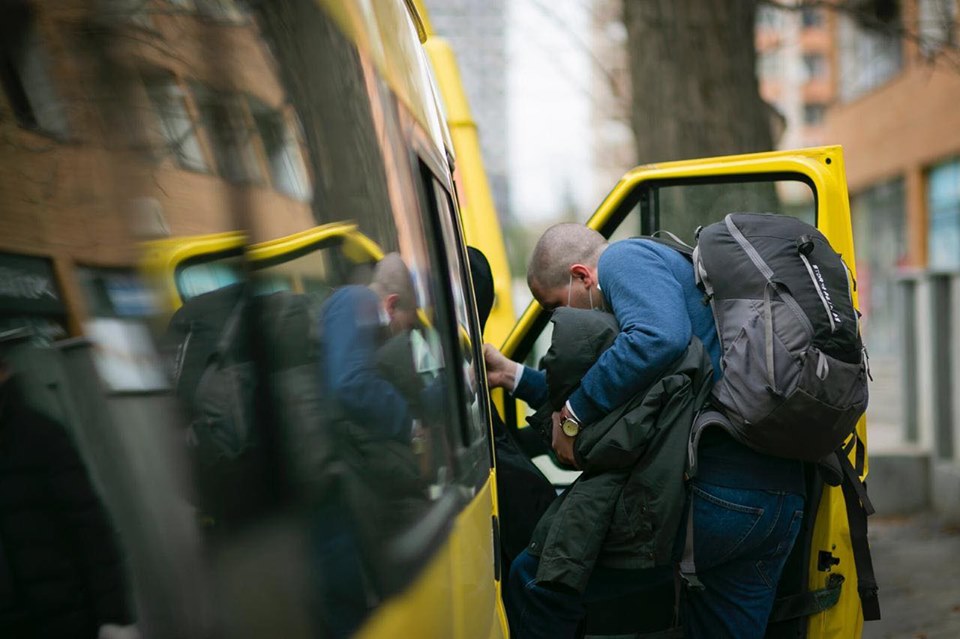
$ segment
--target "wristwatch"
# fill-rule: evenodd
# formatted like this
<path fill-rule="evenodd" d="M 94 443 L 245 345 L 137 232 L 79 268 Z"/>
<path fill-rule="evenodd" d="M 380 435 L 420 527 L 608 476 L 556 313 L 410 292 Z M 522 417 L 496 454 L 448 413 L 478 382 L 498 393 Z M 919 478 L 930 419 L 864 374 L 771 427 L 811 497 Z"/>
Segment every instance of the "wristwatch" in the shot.
<path fill-rule="evenodd" d="M 561 428 L 566 435 L 570 437 L 576 437 L 579 433 L 581 429 L 581 423 L 571 416 L 565 418 L 561 424 Z"/>

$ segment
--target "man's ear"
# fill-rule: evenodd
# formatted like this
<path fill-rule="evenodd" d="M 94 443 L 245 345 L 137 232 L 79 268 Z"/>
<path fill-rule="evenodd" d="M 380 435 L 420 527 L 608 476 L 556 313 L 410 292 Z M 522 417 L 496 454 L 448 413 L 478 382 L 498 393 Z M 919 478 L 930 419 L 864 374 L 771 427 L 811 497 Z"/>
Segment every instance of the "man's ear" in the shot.
<path fill-rule="evenodd" d="M 569 271 L 573 278 L 578 280 L 582 280 L 585 285 L 589 287 L 595 284 L 593 274 L 591 270 L 588 266 L 578 263 L 571 265 Z"/>
<path fill-rule="evenodd" d="M 392 319 L 395 313 L 396 308 L 399 297 L 399 294 L 388 294 L 384 299 L 384 307 L 389 317 Z"/>

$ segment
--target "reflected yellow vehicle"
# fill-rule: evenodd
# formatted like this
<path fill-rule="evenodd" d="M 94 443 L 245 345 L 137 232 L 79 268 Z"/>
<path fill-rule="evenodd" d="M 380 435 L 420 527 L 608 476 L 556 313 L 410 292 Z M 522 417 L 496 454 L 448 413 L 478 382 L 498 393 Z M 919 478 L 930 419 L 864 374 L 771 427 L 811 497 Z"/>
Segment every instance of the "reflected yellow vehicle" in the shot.
<path fill-rule="evenodd" d="M 409 2 L 166 0 L 138 3 L 23 1 L 0 6 L 0 23 L 13 37 L 4 45 L 3 152 L 4 239 L 10 267 L 36 284 L 15 304 L 12 322 L 42 329 L 38 342 L 70 335 L 79 339 L 40 347 L 63 375 L 41 375 L 42 404 L 75 433 L 88 469 L 116 528 L 115 545 L 130 568 L 123 585 L 132 609 L 96 625 L 133 623 L 145 637 L 346 636 L 502 637 L 508 633 L 499 593 L 495 475 L 480 336 L 454 182 L 453 152 L 422 42 L 423 24 Z M 398 376 L 368 397 L 352 378 L 328 379 L 353 364 L 348 348 L 331 355 L 338 345 L 358 343 L 380 327 L 396 337 L 415 374 Z M 339 466 L 322 463 L 332 394 L 341 399 L 353 391 L 364 399 L 336 435 L 356 454 Z M 395 320 L 416 308 L 418 328 L 393 335 Z M 212 424 L 242 426 L 231 442 L 217 441 Z M 355 315 L 333 317 L 334 297 L 354 301 Z M 225 404 L 207 391 L 211 379 L 234 397 Z M 384 472 L 372 459 L 381 450 L 399 473 Z M 394 411 L 399 391 L 411 392 L 409 412 Z M 346 591 L 358 613 L 347 625 Z M 385 253 L 397 271 L 377 272 Z M 392 411 L 401 428 L 382 433 Z M 384 314 L 367 313 L 372 294 Z M 33 350 L 16 361 L 41 361 Z M 311 332 L 324 325 L 322 346 Z M 20 180 L 13 166 L 36 178 Z"/>
<path fill-rule="evenodd" d="M 314 274 L 295 264 L 297 258 L 309 253 L 324 251 L 334 248 L 341 253 L 343 258 L 357 265 L 375 263 L 383 257 L 383 251 L 377 244 L 358 231 L 355 224 L 331 223 L 289 236 L 250 245 L 244 233 L 236 232 L 151 241 L 142 246 L 141 271 L 162 299 L 160 310 L 168 314 L 180 308 L 185 300 L 216 288 L 215 282 L 193 282 L 197 277 L 190 269 L 210 269 L 214 263 L 228 270 L 239 267 L 241 261 L 246 261 L 255 269 L 287 264 L 274 275 L 282 280 L 277 284 L 297 293 L 305 292 L 305 278 Z M 241 276 L 235 273 L 229 282 L 237 281 Z"/>

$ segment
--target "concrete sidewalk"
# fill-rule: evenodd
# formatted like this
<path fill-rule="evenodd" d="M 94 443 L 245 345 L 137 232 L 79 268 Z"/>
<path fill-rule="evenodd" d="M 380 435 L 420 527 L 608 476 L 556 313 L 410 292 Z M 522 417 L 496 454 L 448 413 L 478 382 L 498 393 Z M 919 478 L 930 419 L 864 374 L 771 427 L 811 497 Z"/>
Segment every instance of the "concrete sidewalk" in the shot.
<path fill-rule="evenodd" d="M 960 639 L 960 528 L 945 527 L 933 514 L 925 513 L 907 518 L 870 518 L 870 542 L 878 585 L 883 620 L 865 623 L 863 638 L 868 639 Z"/>

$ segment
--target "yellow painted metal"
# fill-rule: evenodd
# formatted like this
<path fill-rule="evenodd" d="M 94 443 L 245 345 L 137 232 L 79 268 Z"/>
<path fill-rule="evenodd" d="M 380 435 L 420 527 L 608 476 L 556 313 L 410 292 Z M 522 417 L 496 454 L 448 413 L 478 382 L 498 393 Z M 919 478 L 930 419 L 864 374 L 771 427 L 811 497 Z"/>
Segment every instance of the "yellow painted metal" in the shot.
<path fill-rule="evenodd" d="M 456 157 L 454 178 L 456 182 L 463 229 L 466 243 L 482 251 L 489 261 L 494 279 L 495 300 L 484 333 L 485 341 L 500 345 L 513 327 L 515 319 L 511 288 L 511 277 L 500 223 L 482 158 L 477 127 L 464 90 L 459 69 L 454 52 L 448 42 L 434 33 L 423 0 L 412 0 L 416 6 L 428 36 L 424 45 L 431 63 L 443 103 L 444 110 Z"/>
<path fill-rule="evenodd" d="M 164 313 L 173 312 L 182 305 L 182 300 L 176 284 L 176 270 L 183 263 L 194 260 L 208 258 L 233 252 L 242 251 L 246 242 L 246 235 L 241 232 L 226 232 L 197 236 L 169 238 L 142 243 L 140 270 L 158 297 L 155 301 L 157 308 Z"/>
<path fill-rule="evenodd" d="M 428 28 L 432 30 L 432 26 L 425 20 L 426 12 L 420 10 L 415 0 L 404 0 L 408 12 L 415 26 L 420 42 L 425 43 L 428 37 Z"/>
<path fill-rule="evenodd" d="M 380 260 L 383 256 L 383 251 L 376 243 L 358 230 L 356 224 L 336 222 L 305 230 L 299 233 L 252 245 L 248 250 L 248 258 L 255 269 L 258 262 L 273 260 L 296 253 L 305 248 L 335 241 L 343 245 L 348 257 L 358 262 L 369 260 Z"/>
<path fill-rule="evenodd" d="M 499 582 L 495 580 L 494 569 L 497 558 L 494 554 L 492 514 L 495 510 L 495 473 L 491 470 L 490 478 L 471 500 L 458 517 L 453 532 L 453 580 L 456 590 L 454 614 L 455 636 L 462 639 L 481 638 L 498 638 L 507 636 L 506 616 L 500 600 Z"/>
<path fill-rule="evenodd" d="M 428 567 L 412 586 L 377 610 L 358 636 L 359 639 L 376 639 L 388 637 L 419 637 L 437 639 L 496 639 L 508 636 L 506 618 L 499 601 L 499 585 L 494 581 L 491 513 L 494 507 L 494 473 L 457 517 L 450 535 L 439 549 Z"/>
<path fill-rule="evenodd" d="M 193 261 L 212 260 L 222 255 L 246 250 L 246 257 L 252 268 L 256 269 L 258 263 L 271 262 L 295 255 L 302 249 L 327 243 L 339 243 L 347 257 L 357 262 L 368 260 L 379 260 L 383 255 L 382 249 L 372 240 L 358 230 L 356 224 L 336 222 L 305 230 L 298 233 L 244 247 L 247 237 L 243 232 L 229 232 L 196 236 L 169 238 L 147 242 L 142 245 L 141 270 L 157 291 L 161 291 L 160 309 L 165 312 L 173 312 L 184 303 L 176 286 L 176 271 L 182 264 Z"/>
<path fill-rule="evenodd" d="M 508 636 L 505 613 L 500 598 L 500 584 L 494 578 L 493 518 L 496 514 L 495 471 L 491 470 L 490 478 L 457 516 L 452 531 L 413 584 L 400 594 L 384 603 L 360 632 L 360 637 L 405 637 L 495 639 Z M 367 68 L 378 74 L 427 134 L 438 155 L 451 154 L 431 70 L 422 42 L 431 28 L 428 17 L 415 0 L 315 0 L 354 45 Z M 242 232 L 172 238 L 144 244 L 141 267 L 145 275 L 158 284 L 164 310 L 171 312 L 183 304 L 176 286 L 176 269 L 186 261 L 243 250 L 254 269 L 257 262 L 274 262 L 316 243 L 336 238 L 343 239 L 345 252 L 354 251 L 357 259 L 382 256 L 382 250 L 350 224 L 320 227 L 247 247 L 248 239 Z M 506 256 L 477 143 L 475 125 L 468 124 L 473 139 L 460 144 L 464 158 L 475 158 L 474 170 L 462 169 L 466 175 L 457 186 L 462 198 L 466 192 L 476 205 L 467 209 L 461 206 L 462 216 L 472 221 L 463 225 L 467 243 L 484 251 L 495 274 L 497 298 L 488 328 L 495 325 L 498 342 L 508 332 L 513 320 Z M 467 167 L 474 160 L 463 160 Z"/>
<path fill-rule="evenodd" d="M 442 151 L 444 147 L 444 134 L 428 63 L 420 41 L 427 32 L 420 14 L 412 0 L 314 0 L 326 11 L 341 30 L 356 46 L 362 58 L 371 62 L 381 77 L 428 134 L 434 146 Z"/>
<path fill-rule="evenodd" d="M 362 632 L 360 637 L 421 637 L 439 639 L 458 637 L 465 639 L 495 639 L 508 636 L 506 617 L 500 598 L 500 584 L 494 577 L 493 517 L 497 511 L 495 504 L 495 474 L 492 469 L 490 478 L 458 515 L 451 534 L 434 556 L 420 578 L 400 596 L 380 608 Z M 176 271 L 185 262 L 198 261 L 244 250 L 246 236 L 239 232 L 165 239 L 145 243 L 142 270 L 164 290 L 165 308 L 171 313 L 183 304 L 176 286 Z M 332 223 L 246 247 L 246 259 L 254 270 L 266 263 L 274 265 L 288 257 L 299 256 L 304 249 L 337 243 L 349 258 L 357 261 L 378 260 L 384 255 L 382 249 L 350 223 Z M 464 328 L 459 326 L 460 337 L 469 350 L 471 340 Z M 422 310 L 419 316 L 426 326 L 431 324 Z"/>
<path fill-rule="evenodd" d="M 646 165 L 635 168 L 624 176 L 600 205 L 586 225 L 596 229 L 604 226 L 622 203 L 641 184 L 652 181 L 726 177 L 732 183 L 754 179 L 765 174 L 789 174 L 801 176 L 809 182 L 816 193 L 818 226 L 837 251 L 847 258 L 848 266 L 855 278 L 854 247 L 842 149 L 839 145 L 805 149 L 720 157 Z M 810 560 L 808 587 L 812 589 L 825 588 L 830 573 L 817 570 L 817 555 L 820 550 L 831 552 L 840 562 L 833 570 L 842 573 L 846 578 L 840 599 L 834 607 L 810 618 L 808 632 L 809 639 L 845 639 L 860 636 L 863 623 L 861 606 L 857 590 L 857 579 L 844 500 L 840 488 L 824 487 L 814 530 Z M 536 302 L 531 302 L 504 344 L 503 353 L 512 356 L 520 342 L 543 310 Z M 857 427 L 857 433 L 866 446 L 867 440 L 866 419 L 862 418 Z M 866 463 L 863 478 L 869 469 Z"/>

